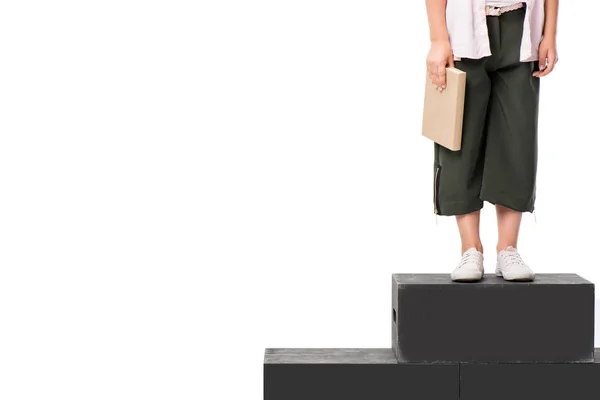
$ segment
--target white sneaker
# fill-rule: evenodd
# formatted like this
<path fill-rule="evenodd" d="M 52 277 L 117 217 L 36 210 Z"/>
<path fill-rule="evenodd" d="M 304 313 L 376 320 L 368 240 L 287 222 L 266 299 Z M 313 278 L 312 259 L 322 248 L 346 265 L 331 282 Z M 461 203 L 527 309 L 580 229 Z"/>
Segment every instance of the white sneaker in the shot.
<path fill-rule="evenodd" d="M 478 281 L 482 279 L 484 271 L 483 260 L 483 254 L 474 248 L 471 248 L 464 252 L 459 264 L 451 274 L 451 279 L 454 281 Z"/>
<path fill-rule="evenodd" d="M 533 281 L 535 277 L 534 273 L 525 263 L 515 247 L 510 246 L 505 250 L 503 250 L 498 253 L 497 260 L 496 275 L 510 281 Z"/>

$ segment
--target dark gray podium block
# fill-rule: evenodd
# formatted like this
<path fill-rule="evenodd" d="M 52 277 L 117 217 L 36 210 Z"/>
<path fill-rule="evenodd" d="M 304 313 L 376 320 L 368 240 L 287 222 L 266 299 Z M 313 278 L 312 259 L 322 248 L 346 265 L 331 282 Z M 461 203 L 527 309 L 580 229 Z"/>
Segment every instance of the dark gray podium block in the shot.
<path fill-rule="evenodd" d="M 567 363 L 559 364 L 534 364 L 530 363 L 516 364 L 461 364 L 461 379 L 460 400 L 568 400 L 600 400 L 600 350 L 596 349 L 596 363 L 580 364 Z"/>
<path fill-rule="evenodd" d="M 457 400 L 459 396 L 459 368 L 457 364 L 398 364 L 392 349 L 267 349 L 264 362 L 264 400 Z"/>
<path fill-rule="evenodd" d="M 399 361 L 418 362 L 428 361 L 447 362 L 592 362 L 594 349 L 594 284 L 574 274 L 538 274 L 534 282 L 509 282 L 491 275 L 486 275 L 482 281 L 475 283 L 456 283 L 451 281 L 449 274 L 394 274 L 392 281 L 393 290 L 392 313 L 392 340 L 395 353 Z"/>

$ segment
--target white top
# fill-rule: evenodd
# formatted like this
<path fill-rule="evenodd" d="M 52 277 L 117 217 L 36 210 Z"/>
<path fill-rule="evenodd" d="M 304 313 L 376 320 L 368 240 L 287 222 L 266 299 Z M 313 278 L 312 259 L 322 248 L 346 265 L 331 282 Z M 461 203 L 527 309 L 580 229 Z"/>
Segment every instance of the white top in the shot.
<path fill-rule="evenodd" d="M 455 57 L 477 59 L 491 55 L 487 26 L 485 8 L 487 0 L 447 0 L 446 19 L 451 46 Z M 527 5 L 520 52 L 520 61 L 533 61 L 538 60 L 538 49 L 542 36 L 544 20 L 544 0 L 523 0 Z M 511 5 L 516 2 L 512 0 Z"/>
<path fill-rule="evenodd" d="M 510 6 L 521 2 L 513 0 L 485 0 L 485 4 L 489 6 L 498 7 L 503 7 Z"/>

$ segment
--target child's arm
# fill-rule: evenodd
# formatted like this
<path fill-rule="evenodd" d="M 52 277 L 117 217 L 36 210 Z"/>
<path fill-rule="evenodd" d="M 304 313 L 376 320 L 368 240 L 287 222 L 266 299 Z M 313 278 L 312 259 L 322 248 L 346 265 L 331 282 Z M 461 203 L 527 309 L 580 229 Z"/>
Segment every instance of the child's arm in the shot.
<path fill-rule="evenodd" d="M 447 0 L 426 0 L 427 12 L 430 30 L 431 47 L 427 59 L 427 65 L 430 78 L 435 86 L 442 91 L 445 87 L 445 75 L 446 65 L 454 66 L 452 50 L 450 45 L 446 22 L 446 6 Z"/>
<path fill-rule="evenodd" d="M 430 30 L 430 38 L 432 42 L 443 41 L 448 41 L 449 39 L 446 23 L 446 8 L 447 0 L 426 0 L 427 12 Z"/>
<path fill-rule="evenodd" d="M 544 12 L 545 16 L 543 35 L 545 37 L 551 36 L 549 37 L 556 38 L 557 25 L 558 11 L 559 0 L 545 0 Z"/>
<path fill-rule="evenodd" d="M 536 71 L 533 75 L 537 77 L 542 77 L 547 75 L 553 70 L 558 59 L 556 47 L 557 22 L 558 16 L 559 0 L 544 0 L 544 12 L 545 16 L 543 32 L 543 38 L 540 44 L 539 51 L 539 61 L 540 71 Z"/>

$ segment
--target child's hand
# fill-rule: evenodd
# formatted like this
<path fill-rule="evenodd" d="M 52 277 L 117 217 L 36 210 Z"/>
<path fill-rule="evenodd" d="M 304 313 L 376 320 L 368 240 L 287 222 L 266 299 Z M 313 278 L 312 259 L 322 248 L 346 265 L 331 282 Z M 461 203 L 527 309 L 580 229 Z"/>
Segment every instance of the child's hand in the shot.
<path fill-rule="evenodd" d="M 441 92 L 446 86 L 446 67 L 449 66 L 454 67 L 454 59 L 452 49 L 449 41 L 445 40 L 445 41 L 433 41 L 427 58 L 427 66 L 430 78 L 435 87 Z"/>
<path fill-rule="evenodd" d="M 557 52 L 556 47 L 556 41 L 554 37 L 545 37 L 541 42 L 539 48 L 539 68 L 540 70 L 533 73 L 533 76 L 538 77 L 542 77 L 550 74 L 554 68 L 558 60 Z"/>

